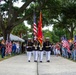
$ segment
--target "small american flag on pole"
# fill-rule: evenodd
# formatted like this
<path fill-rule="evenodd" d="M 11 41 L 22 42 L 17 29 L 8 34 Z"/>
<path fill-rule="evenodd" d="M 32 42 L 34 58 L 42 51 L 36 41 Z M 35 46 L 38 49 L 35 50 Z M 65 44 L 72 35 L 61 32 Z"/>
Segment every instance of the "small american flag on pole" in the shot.
<path fill-rule="evenodd" d="M 37 40 L 37 30 L 36 19 L 36 14 L 34 12 L 33 20 L 34 18 L 33 27 L 33 28 L 34 40 Z"/>
<path fill-rule="evenodd" d="M 71 53 L 70 48 L 70 47 L 69 43 L 65 37 L 62 37 L 62 46 L 68 49 L 66 50 L 70 53 Z"/>

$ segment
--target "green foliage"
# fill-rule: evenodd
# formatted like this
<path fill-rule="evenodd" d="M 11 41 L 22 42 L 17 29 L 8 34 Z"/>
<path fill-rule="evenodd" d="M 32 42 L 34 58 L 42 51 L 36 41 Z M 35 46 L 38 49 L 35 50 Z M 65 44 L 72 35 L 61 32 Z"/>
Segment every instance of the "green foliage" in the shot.
<path fill-rule="evenodd" d="M 49 37 L 51 42 L 52 42 L 52 37 L 51 39 L 52 36 L 51 31 L 47 30 L 44 30 L 43 33 L 44 38 Z"/>
<path fill-rule="evenodd" d="M 66 31 L 65 29 L 57 27 L 58 26 L 54 26 L 52 33 L 52 38 L 53 42 L 57 42 L 61 41 L 61 37 L 65 35 L 67 36 Z"/>
<path fill-rule="evenodd" d="M 22 34 L 26 34 L 27 36 L 27 31 L 30 30 L 30 29 L 23 24 L 21 24 L 19 25 L 14 28 L 13 29 L 11 33 L 16 35 L 19 36 L 20 36 L 21 32 Z"/>
<path fill-rule="evenodd" d="M 52 37 L 51 40 L 52 38 L 53 43 L 59 42 L 59 37 L 53 32 L 51 33 Z"/>
<path fill-rule="evenodd" d="M 15 2 L 20 0 L 13 0 Z"/>
<path fill-rule="evenodd" d="M 25 2 L 27 0 L 22 0 L 22 2 Z"/>
<path fill-rule="evenodd" d="M 42 15 L 43 23 L 43 28 L 46 24 L 47 25 L 51 24 L 52 19 L 56 18 L 55 19 L 57 18 L 59 13 L 61 12 L 61 6 L 60 2 L 62 1 L 58 0 L 47 0 L 46 4 L 44 1 L 44 0 L 39 1 L 41 2 L 41 4 L 45 3 L 44 4 L 41 8 L 40 6 L 41 6 L 38 2 L 31 4 L 29 9 L 31 9 L 32 9 L 33 13 L 35 9 L 37 19 L 36 17 L 37 23 L 39 19 L 39 14 L 40 10 L 42 11 Z M 32 23 L 33 16 L 31 16 L 28 21 L 29 24 L 33 24 Z M 40 9 L 36 9 L 39 7 Z M 30 10 L 28 11 L 31 12 Z M 27 14 L 28 14 L 28 13 L 27 12 Z"/>
<path fill-rule="evenodd" d="M 2 32 L 0 28 L 0 37 L 2 37 Z"/>
<path fill-rule="evenodd" d="M 49 0 L 45 3 L 44 4 L 46 5 L 43 7 L 41 7 L 43 18 L 43 28 L 46 24 L 47 27 L 49 24 L 54 24 L 55 28 L 54 27 L 52 34 L 51 32 L 52 37 L 51 35 L 50 39 L 51 37 L 53 42 L 57 42 L 60 41 L 61 36 L 66 35 L 67 38 L 72 37 L 74 37 L 69 35 L 72 34 L 72 29 L 74 32 L 74 30 L 76 26 L 76 13 L 75 15 L 76 11 L 76 0 Z M 39 14 L 38 10 L 36 10 L 36 11 L 36 15 L 38 18 Z M 45 37 L 49 35 L 49 33 L 48 35 L 45 31 L 44 34 Z M 30 21 L 32 21 L 30 17 L 29 22 L 29 23 L 33 23 Z M 71 31 L 69 33 L 69 30 L 71 27 Z M 32 7 L 33 6 L 29 7 L 32 8 Z M 43 4 L 43 1 L 41 1 L 42 2 Z M 60 15 L 60 19 L 59 17 Z M 73 24 L 74 22 L 74 26 Z M 58 21 L 55 21 L 56 20 Z M 47 31 L 48 33 L 48 30 Z M 56 38 L 53 38 L 54 37 Z"/>
<path fill-rule="evenodd" d="M 76 19 L 76 1 L 73 1 L 69 0 L 67 4 L 65 5 L 67 6 L 63 6 L 62 11 L 63 14 L 69 19 L 69 18 L 72 19 Z"/>
<path fill-rule="evenodd" d="M 76 35 L 76 29 L 74 32 L 74 35 Z"/>
<path fill-rule="evenodd" d="M 48 36 L 52 39 L 49 40 L 55 42 L 59 41 L 60 37 L 63 35 L 70 36 L 68 35 L 69 33 L 72 34 L 76 27 L 76 0 L 31 0 L 33 1 L 29 0 L 31 1 L 26 0 L 22 0 L 22 2 L 26 3 L 24 4 L 26 5 L 21 8 L 15 7 L 14 8 L 13 3 L 18 1 L 20 0 L 12 0 L 12 4 L 11 1 L 5 0 L 6 1 L 5 3 L 1 5 L 1 13 L 3 20 L 2 19 L 3 27 L 5 27 L 1 29 L 6 30 L 8 31 L 9 27 L 11 27 L 9 28 L 14 30 L 12 30 L 12 34 L 13 33 L 17 35 L 19 35 L 22 31 L 22 33 L 26 33 L 28 30 L 28 28 L 24 27 L 24 25 L 22 24 L 17 27 L 13 28 L 15 29 L 12 28 L 17 25 L 13 25 L 16 24 L 17 24 L 21 22 L 21 23 L 25 20 L 27 20 L 30 25 L 33 25 L 33 14 L 35 10 L 36 14 L 36 19 L 38 23 L 39 18 L 39 14 L 40 10 L 42 11 L 43 27 L 46 25 L 47 26 L 51 24 L 54 24 L 55 28 L 54 26 L 53 32 L 49 32 L 47 29 L 46 32 L 44 30 L 44 35 L 45 37 Z M 28 3 L 29 7 L 27 9 L 27 5 Z M 70 27 L 71 29 L 70 33 L 69 31 L 68 33 Z M 32 30 L 33 29 L 29 30 L 32 31 Z M 32 35 L 28 36 L 31 37 L 31 36 Z M 6 10 L 6 14 L 5 12 Z M 8 17 L 6 17 L 7 15 Z M 60 15 L 60 19 L 59 17 Z M 9 17 L 9 19 L 7 18 Z M 46 33 L 47 32 L 49 33 Z M 56 38 L 53 38 L 54 37 Z"/>
<path fill-rule="evenodd" d="M 64 29 L 58 28 L 54 26 L 53 31 L 45 30 L 43 32 L 44 38 L 47 37 L 49 37 L 51 42 L 53 43 L 60 42 L 61 41 L 61 37 L 65 35 L 68 36 L 65 34 L 66 32 Z"/>

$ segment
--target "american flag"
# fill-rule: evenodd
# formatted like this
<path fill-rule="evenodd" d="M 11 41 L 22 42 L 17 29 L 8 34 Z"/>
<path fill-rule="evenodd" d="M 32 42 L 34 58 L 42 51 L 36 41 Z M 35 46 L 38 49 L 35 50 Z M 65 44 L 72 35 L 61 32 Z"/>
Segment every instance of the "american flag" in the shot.
<path fill-rule="evenodd" d="M 6 50 L 5 53 L 6 55 L 11 54 L 12 50 L 12 45 L 10 37 L 10 34 L 7 34 L 6 46 Z"/>
<path fill-rule="evenodd" d="M 70 47 L 69 43 L 65 37 L 62 37 L 62 46 L 68 49 L 66 50 L 70 53 L 71 53 L 70 48 Z"/>
<path fill-rule="evenodd" d="M 37 40 L 37 30 L 36 19 L 36 14 L 34 12 L 33 20 L 34 18 L 33 26 L 33 30 L 34 40 Z"/>

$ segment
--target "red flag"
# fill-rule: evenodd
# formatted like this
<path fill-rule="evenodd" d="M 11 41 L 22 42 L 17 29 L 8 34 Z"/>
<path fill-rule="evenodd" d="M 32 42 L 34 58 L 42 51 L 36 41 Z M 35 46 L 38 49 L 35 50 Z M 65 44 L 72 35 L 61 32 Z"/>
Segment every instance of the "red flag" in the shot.
<path fill-rule="evenodd" d="M 43 39 L 42 30 L 42 13 L 40 11 L 40 16 L 38 26 L 38 38 L 37 36 L 39 43 L 40 41 L 40 45 L 42 45 L 42 40 L 43 42 L 42 37 Z"/>

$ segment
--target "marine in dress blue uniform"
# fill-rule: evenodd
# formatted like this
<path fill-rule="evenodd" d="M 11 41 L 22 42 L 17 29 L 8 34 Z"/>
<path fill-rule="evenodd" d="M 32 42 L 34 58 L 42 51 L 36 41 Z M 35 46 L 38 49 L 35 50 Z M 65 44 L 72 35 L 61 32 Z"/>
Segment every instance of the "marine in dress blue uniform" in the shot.
<path fill-rule="evenodd" d="M 28 38 L 27 46 L 27 50 L 28 62 L 30 62 L 31 57 L 33 49 L 33 43 L 31 38 Z"/>
<path fill-rule="evenodd" d="M 39 50 L 38 45 L 38 41 L 36 40 L 34 40 L 33 44 L 33 48 L 34 52 L 33 50 L 34 55 L 33 53 L 34 57 L 34 62 L 37 62 L 38 58 L 38 48 Z"/>
<path fill-rule="evenodd" d="M 41 46 L 39 43 L 38 47 L 39 53 L 39 61 L 42 62 L 43 60 L 43 43 Z"/>
<path fill-rule="evenodd" d="M 50 62 L 50 54 L 51 50 L 50 52 L 50 46 L 51 44 L 49 40 L 49 37 L 46 37 L 44 44 L 43 42 L 43 47 L 46 53 L 46 61 L 49 62 Z"/>

